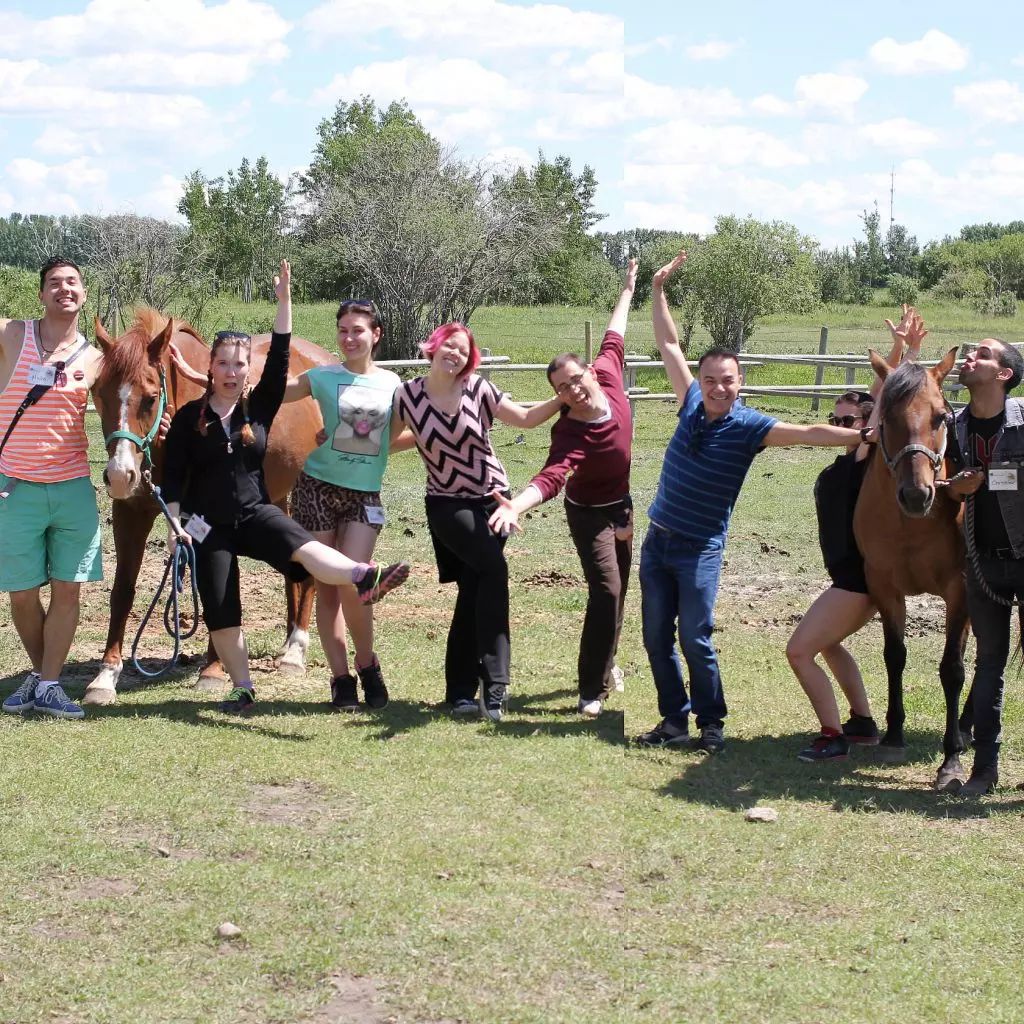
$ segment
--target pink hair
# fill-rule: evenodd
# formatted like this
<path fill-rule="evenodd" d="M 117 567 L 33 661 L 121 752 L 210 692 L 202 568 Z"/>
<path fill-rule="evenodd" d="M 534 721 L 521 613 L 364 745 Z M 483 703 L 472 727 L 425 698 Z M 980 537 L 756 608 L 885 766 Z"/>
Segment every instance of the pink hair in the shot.
<path fill-rule="evenodd" d="M 444 342 L 455 334 L 464 332 L 469 342 L 469 355 L 466 367 L 460 372 L 459 377 L 466 376 L 474 372 L 480 364 L 481 356 L 471 331 L 464 324 L 457 322 L 442 325 L 435 329 L 426 341 L 420 345 L 421 350 L 426 357 L 432 361 L 434 356 Z"/>

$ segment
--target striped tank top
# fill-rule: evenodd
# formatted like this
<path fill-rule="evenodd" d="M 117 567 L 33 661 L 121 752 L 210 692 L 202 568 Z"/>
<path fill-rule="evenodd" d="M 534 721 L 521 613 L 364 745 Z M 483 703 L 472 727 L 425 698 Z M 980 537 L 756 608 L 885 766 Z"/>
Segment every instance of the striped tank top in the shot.
<path fill-rule="evenodd" d="M 35 405 L 29 407 L 14 428 L 0 456 L 0 473 L 17 479 L 39 483 L 55 483 L 89 476 L 88 443 L 85 427 L 85 417 L 88 395 L 83 350 L 65 369 L 66 381 L 49 389 Z M 36 321 L 25 321 L 24 340 L 19 357 L 8 385 L 0 395 L 0 439 L 5 434 L 18 408 L 30 389 L 29 374 L 31 368 L 43 363 L 36 341 Z M 76 347 L 86 340 L 79 334 Z"/>

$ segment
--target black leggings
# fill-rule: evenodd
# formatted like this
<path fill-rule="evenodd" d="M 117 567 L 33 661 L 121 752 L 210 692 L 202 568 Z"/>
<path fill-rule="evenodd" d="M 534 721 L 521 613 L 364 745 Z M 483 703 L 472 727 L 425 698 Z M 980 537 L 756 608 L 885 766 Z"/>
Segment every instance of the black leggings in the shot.
<path fill-rule="evenodd" d="M 246 512 L 234 526 L 213 525 L 210 533 L 202 543 L 194 542 L 196 553 L 196 578 L 207 628 L 211 631 L 240 626 L 242 621 L 238 556 L 245 556 L 265 562 L 293 581 L 300 582 L 309 576 L 308 571 L 300 564 L 291 560 L 292 554 L 314 538 L 277 506 L 265 504 Z"/>
<path fill-rule="evenodd" d="M 474 700 L 479 686 L 508 685 L 510 660 L 508 567 L 503 554 L 506 539 L 496 536 L 488 525 L 488 517 L 497 505 L 492 499 L 448 498 L 428 496 L 426 504 L 427 517 L 437 557 L 441 582 L 457 582 L 458 592 L 455 609 L 448 635 L 445 664 L 446 700 L 451 703 L 464 699 Z"/>

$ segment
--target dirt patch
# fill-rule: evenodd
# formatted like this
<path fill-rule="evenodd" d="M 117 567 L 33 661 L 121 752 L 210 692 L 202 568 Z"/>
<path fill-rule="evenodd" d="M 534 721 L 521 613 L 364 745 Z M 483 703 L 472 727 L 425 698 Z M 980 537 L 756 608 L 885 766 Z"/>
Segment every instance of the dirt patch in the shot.
<path fill-rule="evenodd" d="M 81 929 L 66 925 L 59 920 L 49 919 L 38 922 L 27 929 L 31 935 L 50 941 L 86 942 L 88 938 L 88 933 Z"/>
<path fill-rule="evenodd" d="M 372 979 L 340 973 L 328 979 L 335 994 L 310 1017 L 304 1019 L 303 1024 L 392 1024 L 397 1019 L 393 1011 L 381 1003 L 377 987 Z M 429 1019 L 417 1018 L 418 1024 L 462 1024 L 451 1019 Z"/>
<path fill-rule="evenodd" d="M 556 569 L 551 569 L 538 572 L 519 581 L 525 586 L 531 588 L 544 587 L 548 588 L 573 587 L 581 587 L 585 585 L 583 580 L 574 574 L 562 572 Z"/>
<path fill-rule="evenodd" d="M 319 786 L 307 781 L 298 780 L 290 783 L 258 785 L 252 786 L 250 798 L 243 808 L 251 821 L 267 824 L 295 826 L 310 826 L 325 820 L 335 820 L 348 817 L 352 810 L 352 806 L 326 800 Z"/>
<path fill-rule="evenodd" d="M 83 880 L 78 886 L 68 892 L 68 896 L 73 899 L 86 900 L 105 899 L 131 895 L 135 894 L 140 888 L 137 884 L 124 879 L 112 878 Z"/>

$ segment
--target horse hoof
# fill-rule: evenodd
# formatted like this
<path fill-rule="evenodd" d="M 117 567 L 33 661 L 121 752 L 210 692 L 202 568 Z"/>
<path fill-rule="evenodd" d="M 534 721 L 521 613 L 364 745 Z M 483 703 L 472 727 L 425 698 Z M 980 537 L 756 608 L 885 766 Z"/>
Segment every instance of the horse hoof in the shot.
<path fill-rule="evenodd" d="M 226 693 L 229 688 L 229 680 L 226 676 L 202 674 L 198 678 L 195 685 L 196 690 L 203 693 L 220 694 Z"/>
<path fill-rule="evenodd" d="M 956 769 L 939 769 L 936 778 L 934 787 L 937 792 L 956 793 L 961 789 L 966 777 L 962 768 Z"/>
<path fill-rule="evenodd" d="M 301 677 L 306 675 L 306 667 L 304 663 L 284 657 L 278 663 L 277 668 L 277 672 L 288 677 Z"/>
<path fill-rule="evenodd" d="M 117 693 L 115 689 L 106 687 L 101 687 L 89 686 L 86 690 L 81 702 L 83 705 L 98 706 L 110 706 L 116 704 L 117 700 Z"/>
<path fill-rule="evenodd" d="M 907 758 L 907 748 L 902 745 L 883 744 L 879 745 L 875 748 L 881 761 L 891 764 L 902 764 L 906 762 Z"/>

